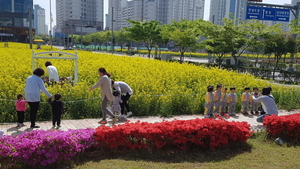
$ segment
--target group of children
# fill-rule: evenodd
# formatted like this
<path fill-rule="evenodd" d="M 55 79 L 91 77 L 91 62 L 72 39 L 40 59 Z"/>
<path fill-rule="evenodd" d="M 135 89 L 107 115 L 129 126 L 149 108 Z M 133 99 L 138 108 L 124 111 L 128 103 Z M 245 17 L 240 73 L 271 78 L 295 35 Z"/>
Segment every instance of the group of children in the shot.
<path fill-rule="evenodd" d="M 54 128 L 56 127 L 57 129 L 61 127 L 60 125 L 61 121 L 61 115 L 65 113 L 65 110 L 62 101 L 61 102 L 62 96 L 59 94 L 55 94 L 54 97 L 54 101 L 52 101 L 51 97 L 48 101 L 52 108 L 52 116 L 53 114 L 52 123 L 53 124 L 52 128 Z M 18 94 L 17 97 L 15 104 L 17 112 L 18 120 L 17 127 L 21 127 L 25 126 L 23 122 L 24 122 L 24 115 L 26 110 L 26 106 L 27 102 L 22 94 Z"/>
<path fill-rule="evenodd" d="M 231 116 L 235 116 L 235 112 L 237 100 L 237 96 L 235 92 L 235 87 L 231 87 L 230 89 L 230 93 L 228 95 L 227 91 L 228 89 L 223 85 L 218 85 L 216 86 L 216 90 L 214 92 L 214 87 L 210 85 L 210 86 L 207 87 L 207 92 L 205 96 L 205 113 L 204 111 L 205 118 L 209 118 L 214 116 L 212 115 L 215 114 L 224 115 L 228 113 Z M 250 88 L 246 87 L 241 99 L 242 103 L 242 108 L 241 113 L 245 115 L 248 115 L 248 111 L 250 107 L 251 109 L 251 114 L 259 114 L 258 110 L 259 104 L 258 102 L 254 102 L 252 98 L 253 95 L 256 99 L 257 98 L 261 95 L 257 87 L 254 87 L 252 92 L 250 92 Z"/>

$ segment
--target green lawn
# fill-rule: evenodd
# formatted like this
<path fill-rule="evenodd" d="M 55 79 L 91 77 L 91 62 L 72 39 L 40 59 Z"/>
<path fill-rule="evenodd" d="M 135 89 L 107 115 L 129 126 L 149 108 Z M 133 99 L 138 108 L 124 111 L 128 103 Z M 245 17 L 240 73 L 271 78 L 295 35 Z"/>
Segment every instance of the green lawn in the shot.
<path fill-rule="evenodd" d="M 190 151 L 179 151 L 163 150 L 148 152 L 150 151 L 93 151 L 84 153 L 75 160 L 72 165 L 66 168 L 83 169 L 98 169 L 102 168 L 113 169 L 133 169 L 156 168 L 162 169 L 177 168 L 181 169 L 200 168 L 220 168 L 224 169 L 241 168 L 239 169 L 259 168 L 263 169 L 268 168 L 278 168 L 282 169 L 291 168 L 300 169 L 300 158 L 299 160 L 300 145 L 289 145 L 285 144 L 281 146 L 274 143 L 273 139 L 266 139 L 264 133 L 260 133 L 249 139 L 247 143 L 240 143 L 223 148 L 215 151 L 195 149 Z"/>

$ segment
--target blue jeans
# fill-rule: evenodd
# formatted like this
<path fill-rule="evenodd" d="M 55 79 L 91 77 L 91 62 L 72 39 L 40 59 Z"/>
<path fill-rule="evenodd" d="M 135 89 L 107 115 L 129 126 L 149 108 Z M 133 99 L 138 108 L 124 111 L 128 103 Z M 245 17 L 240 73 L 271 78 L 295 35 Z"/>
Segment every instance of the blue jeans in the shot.
<path fill-rule="evenodd" d="M 266 115 L 270 116 L 267 114 L 264 114 L 260 116 L 256 119 L 258 121 L 256 122 L 263 123 L 265 116 L 268 116 Z"/>

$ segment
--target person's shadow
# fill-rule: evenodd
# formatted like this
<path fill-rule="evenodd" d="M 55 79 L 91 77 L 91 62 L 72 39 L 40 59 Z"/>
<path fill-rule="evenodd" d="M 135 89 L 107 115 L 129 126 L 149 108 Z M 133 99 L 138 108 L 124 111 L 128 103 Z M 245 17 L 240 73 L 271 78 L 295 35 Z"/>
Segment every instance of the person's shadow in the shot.
<path fill-rule="evenodd" d="M 12 127 L 8 129 L 7 128 L 7 132 L 16 131 L 10 134 L 13 136 L 23 134 L 25 132 L 29 132 L 33 130 L 33 128 L 27 128 L 23 131 L 19 130 L 21 128 L 17 127 Z"/>
<path fill-rule="evenodd" d="M 7 132 L 18 131 L 19 129 L 19 127 L 10 127 L 12 128 L 8 128 L 7 131 Z"/>

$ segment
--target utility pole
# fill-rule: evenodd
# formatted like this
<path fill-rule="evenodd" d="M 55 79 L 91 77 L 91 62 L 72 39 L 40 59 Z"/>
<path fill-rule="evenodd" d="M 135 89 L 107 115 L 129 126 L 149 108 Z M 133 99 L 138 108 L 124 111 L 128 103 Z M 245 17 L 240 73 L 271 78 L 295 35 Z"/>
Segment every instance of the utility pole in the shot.
<path fill-rule="evenodd" d="M 50 43 L 51 49 L 52 51 L 52 23 L 53 19 L 52 18 L 51 5 L 51 0 L 49 0 L 50 2 L 50 31 L 49 32 L 50 36 L 49 34 L 50 38 Z"/>
<path fill-rule="evenodd" d="M 83 28 L 82 19 L 82 15 L 81 18 L 81 42 L 80 45 L 81 43 L 80 48 L 82 51 L 82 26 Z"/>
<path fill-rule="evenodd" d="M 32 28 L 32 9 L 33 7 L 30 3 L 29 16 L 29 37 L 30 49 L 32 49 L 32 45 L 33 41 L 32 40 L 33 36 L 32 33 L 33 35 Z"/>
<path fill-rule="evenodd" d="M 114 27 L 113 29 L 114 22 L 114 18 L 113 20 L 114 14 L 114 7 L 112 7 L 111 20 L 112 25 L 111 30 L 112 28 L 112 39 L 111 43 L 113 44 L 111 44 L 112 50 L 112 55 L 114 52 Z"/>

